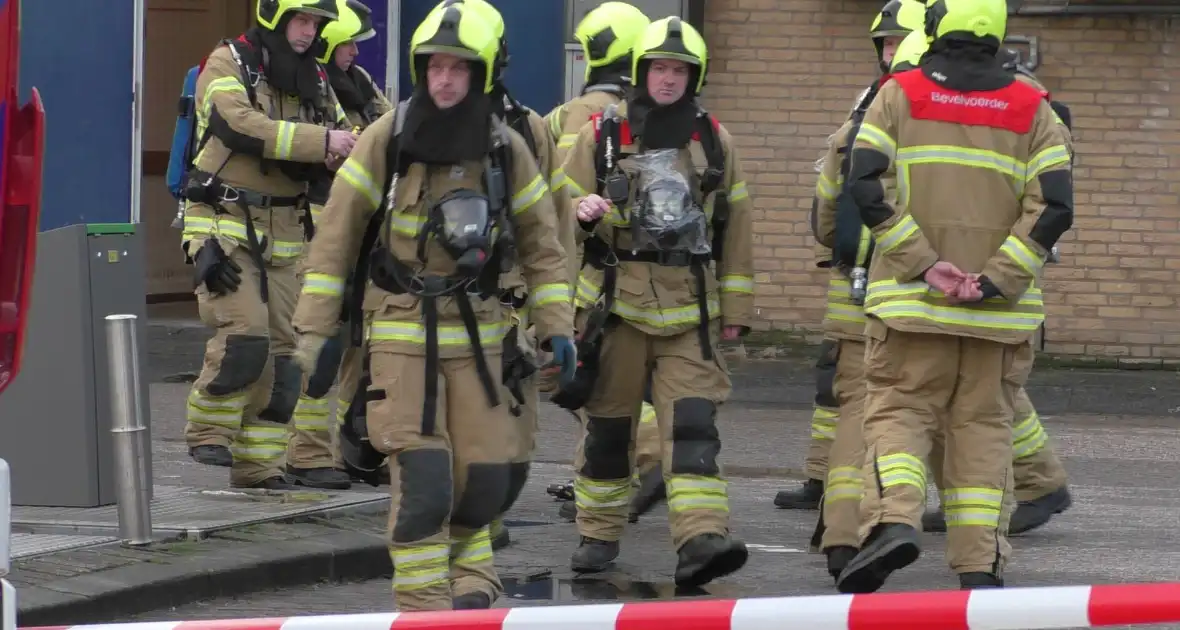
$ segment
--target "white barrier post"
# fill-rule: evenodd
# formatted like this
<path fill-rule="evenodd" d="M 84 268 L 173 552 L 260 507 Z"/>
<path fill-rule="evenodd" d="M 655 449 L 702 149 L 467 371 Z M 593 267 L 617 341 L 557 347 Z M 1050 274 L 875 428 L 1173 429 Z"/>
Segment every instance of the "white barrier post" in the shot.
<path fill-rule="evenodd" d="M 5 460 L 0 459 L 0 630 L 16 630 L 16 595 L 15 590 L 7 580 L 3 579 L 10 571 L 11 508 L 10 493 L 10 468 Z"/>

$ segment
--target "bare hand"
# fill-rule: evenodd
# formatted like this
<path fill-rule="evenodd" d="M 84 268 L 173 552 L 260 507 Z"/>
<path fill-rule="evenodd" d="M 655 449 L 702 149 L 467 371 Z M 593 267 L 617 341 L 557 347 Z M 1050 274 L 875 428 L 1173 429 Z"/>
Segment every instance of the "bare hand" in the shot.
<path fill-rule="evenodd" d="M 579 221 L 589 223 L 599 219 L 607 213 L 610 209 L 610 203 L 600 196 L 595 194 L 590 194 L 583 198 L 579 204 L 577 210 L 577 217 Z"/>
<path fill-rule="evenodd" d="M 983 297 L 979 275 L 980 274 L 968 273 L 965 279 L 961 282 L 952 295 L 948 294 L 948 300 L 954 303 L 980 301 Z"/>
<path fill-rule="evenodd" d="M 950 262 L 939 261 L 924 273 L 924 279 L 931 287 L 945 294 L 949 298 L 956 294 L 959 286 L 969 276 Z"/>
<path fill-rule="evenodd" d="M 324 162 L 326 167 L 332 171 L 337 171 L 339 168 L 347 158 L 343 156 L 330 153 Z"/>
<path fill-rule="evenodd" d="M 742 330 L 742 326 L 724 326 L 722 329 L 722 339 L 726 341 L 732 341 L 738 339 Z"/>
<path fill-rule="evenodd" d="M 336 130 L 328 130 L 328 153 L 343 157 L 347 157 L 355 145 L 357 137 L 348 131 Z"/>

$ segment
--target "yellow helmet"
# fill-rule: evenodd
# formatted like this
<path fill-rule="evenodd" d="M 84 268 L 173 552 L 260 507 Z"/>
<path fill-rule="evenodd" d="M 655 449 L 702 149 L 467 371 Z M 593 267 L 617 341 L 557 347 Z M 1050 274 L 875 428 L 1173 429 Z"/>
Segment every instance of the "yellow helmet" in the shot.
<path fill-rule="evenodd" d="M 490 27 L 499 44 L 499 48 L 493 71 L 493 81 L 499 81 L 503 70 L 507 67 L 508 57 L 505 22 L 501 13 L 491 3 L 484 0 L 443 0 L 435 9 L 460 4 L 466 5 L 481 19 Z"/>
<path fill-rule="evenodd" d="M 882 58 L 885 37 L 896 36 L 903 37 L 914 31 L 923 31 L 925 26 L 925 15 L 926 7 L 922 0 L 890 0 L 876 16 L 870 28 L 870 35 L 878 55 L 878 59 Z"/>
<path fill-rule="evenodd" d="M 694 95 L 699 95 L 704 86 L 708 67 L 708 51 L 704 39 L 696 29 L 679 18 L 674 16 L 652 22 L 644 32 L 635 46 L 632 64 L 632 85 L 639 86 L 639 65 L 642 60 L 672 59 L 686 62 L 697 67 L 697 83 L 691 87 Z"/>
<path fill-rule="evenodd" d="M 338 18 L 327 25 L 323 30 L 321 36 L 327 44 L 326 51 L 317 61 L 324 64 L 331 62 L 333 54 L 338 46 L 349 42 L 360 42 L 376 37 L 376 32 L 372 21 L 371 9 L 357 0 L 337 0 Z"/>
<path fill-rule="evenodd" d="M 288 13 L 305 13 L 325 18 L 327 20 L 336 20 L 338 16 L 336 0 L 258 0 L 256 8 L 256 17 L 259 25 L 269 30 L 275 30 L 283 19 Z"/>
<path fill-rule="evenodd" d="M 648 17 L 639 9 L 624 2 L 609 1 L 603 3 L 586 14 L 579 23 L 574 33 L 574 37 L 581 45 L 585 61 L 585 81 L 589 81 L 592 70 L 618 62 L 630 54 L 641 36 L 651 23 Z"/>
<path fill-rule="evenodd" d="M 484 70 L 483 93 L 489 93 L 492 89 L 493 69 L 499 48 L 499 43 L 490 26 L 463 2 L 448 6 L 438 7 L 431 11 L 414 32 L 409 45 L 410 56 L 414 60 L 410 67 L 412 84 L 417 85 L 420 71 L 418 58 L 438 54 L 448 54 L 480 63 Z"/>
<path fill-rule="evenodd" d="M 1006 0 L 932 0 L 926 10 L 924 31 L 930 42 L 947 36 L 981 40 L 994 39 L 993 45 L 999 47 L 1005 38 L 1008 13 L 1008 6 Z"/>
<path fill-rule="evenodd" d="M 916 68 L 919 64 L 922 57 L 929 47 L 924 31 L 915 31 L 907 35 L 898 46 L 891 62 L 890 71 L 895 74 Z"/>

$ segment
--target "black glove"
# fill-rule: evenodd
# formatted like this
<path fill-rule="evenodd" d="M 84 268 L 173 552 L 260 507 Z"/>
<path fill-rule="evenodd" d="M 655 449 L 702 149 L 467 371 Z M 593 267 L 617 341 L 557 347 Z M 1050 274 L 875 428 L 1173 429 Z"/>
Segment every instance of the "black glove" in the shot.
<path fill-rule="evenodd" d="M 216 240 L 206 240 L 194 258 L 194 286 L 198 287 L 203 283 L 213 295 L 225 295 L 237 291 L 241 284 L 241 267 L 230 259 Z"/>

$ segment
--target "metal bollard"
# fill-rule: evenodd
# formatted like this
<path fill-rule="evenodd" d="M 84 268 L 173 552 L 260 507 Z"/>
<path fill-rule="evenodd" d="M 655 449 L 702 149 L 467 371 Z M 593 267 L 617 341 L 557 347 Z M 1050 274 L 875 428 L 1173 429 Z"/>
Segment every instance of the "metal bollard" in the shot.
<path fill-rule="evenodd" d="M 152 530 L 149 494 L 144 473 L 146 446 L 143 439 L 147 431 L 142 420 L 139 362 L 136 332 L 137 316 L 126 314 L 106 316 L 106 326 L 113 420 L 112 435 L 114 445 L 118 502 L 119 533 L 124 543 L 131 545 L 146 545 L 152 543 Z"/>

